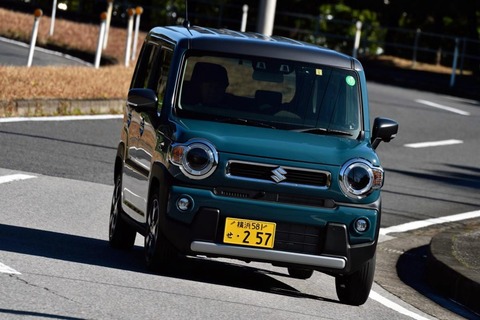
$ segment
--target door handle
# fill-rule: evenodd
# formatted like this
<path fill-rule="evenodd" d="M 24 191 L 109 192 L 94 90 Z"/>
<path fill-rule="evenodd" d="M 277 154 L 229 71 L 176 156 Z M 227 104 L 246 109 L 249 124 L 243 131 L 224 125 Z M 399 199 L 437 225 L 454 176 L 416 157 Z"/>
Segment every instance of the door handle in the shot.
<path fill-rule="evenodd" d="M 139 127 L 140 136 L 142 136 L 144 132 L 145 121 L 143 117 L 140 123 L 140 129 Z"/>

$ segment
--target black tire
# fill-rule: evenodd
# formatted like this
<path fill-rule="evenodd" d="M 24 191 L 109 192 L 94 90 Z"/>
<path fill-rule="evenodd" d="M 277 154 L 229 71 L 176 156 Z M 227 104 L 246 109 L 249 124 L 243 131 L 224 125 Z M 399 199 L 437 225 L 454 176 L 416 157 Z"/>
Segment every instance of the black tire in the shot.
<path fill-rule="evenodd" d="M 160 225 L 161 217 L 165 214 L 167 197 L 165 188 L 161 188 L 160 192 L 155 190 L 153 191 L 149 201 L 147 216 L 147 231 L 145 237 L 145 257 L 147 268 L 153 272 L 159 273 L 168 270 L 172 265 L 178 255 L 177 251 L 166 238 L 163 233 Z"/>
<path fill-rule="evenodd" d="M 372 285 L 374 277 L 376 260 L 376 255 L 371 260 L 367 261 L 359 270 L 351 274 L 347 275 L 336 276 L 335 281 L 337 295 L 341 303 L 358 306 L 363 304 L 367 301 Z"/>
<path fill-rule="evenodd" d="M 291 277 L 299 279 L 309 279 L 313 274 L 313 269 L 299 268 L 288 267 L 288 273 Z"/>
<path fill-rule="evenodd" d="M 121 203 L 122 181 L 121 174 L 118 174 L 115 180 L 115 184 L 112 199 L 110 215 L 109 226 L 109 242 L 112 247 L 120 249 L 131 249 L 134 245 L 136 234 L 136 230 L 131 227 L 122 217 L 123 212 L 122 210 Z"/>

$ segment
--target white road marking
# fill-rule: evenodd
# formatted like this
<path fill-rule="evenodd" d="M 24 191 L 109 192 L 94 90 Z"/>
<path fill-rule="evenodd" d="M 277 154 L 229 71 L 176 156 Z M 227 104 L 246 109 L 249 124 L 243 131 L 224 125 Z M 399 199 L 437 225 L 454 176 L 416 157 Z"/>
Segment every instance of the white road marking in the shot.
<path fill-rule="evenodd" d="M 20 275 L 21 273 L 8 266 L 3 264 L 0 261 L 0 273 L 13 274 L 15 274 Z"/>
<path fill-rule="evenodd" d="M 399 225 L 386 228 L 380 228 L 380 235 L 386 235 L 390 233 L 394 233 L 405 232 L 422 228 L 438 224 L 453 222 L 459 221 L 476 218 L 480 217 L 480 210 L 476 210 L 478 211 L 474 211 L 453 215 L 440 217 L 438 218 L 433 218 L 425 220 L 418 221 L 414 221 Z"/>
<path fill-rule="evenodd" d="M 461 140 L 454 139 L 450 139 L 448 140 L 437 141 L 423 142 L 406 144 L 404 145 L 405 147 L 414 148 L 422 148 L 440 146 L 453 145 L 457 144 L 461 144 L 464 142 Z"/>
<path fill-rule="evenodd" d="M 108 115 L 89 115 L 67 116 L 51 116 L 39 117 L 14 117 L 0 118 L 0 123 L 22 122 L 33 121 L 62 121 L 85 120 L 100 120 L 119 119 L 123 118 L 123 115 L 106 114 Z"/>
<path fill-rule="evenodd" d="M 397 312 L 405 315 L 417 320 L 428 320 L 428 319 L 413 312 L 386 298 L 385 298 L 379 294 L 374 291 L 371 291 L 369 297 L 370 298 L 393 310 Z"/>
<path fill-rule="evenodd" d="M 5 183 L 21 180 L 31 179 L 32 178 L 36 178 L 36 176 L 29 175 L 23 174 L 14 174 L 10 175 L 2 176 L 0 178 L 0 184 Z"/>
<path fill-rule="evenodd" d="M 420 99 L 416 99 L 415 102 L 426 105 L 432 107 L 444 110 L 458 114 L 466 116 L 470 115 L 470 113 L 459 109 L 448 106 L 446 106 L 429 101 Z"/>

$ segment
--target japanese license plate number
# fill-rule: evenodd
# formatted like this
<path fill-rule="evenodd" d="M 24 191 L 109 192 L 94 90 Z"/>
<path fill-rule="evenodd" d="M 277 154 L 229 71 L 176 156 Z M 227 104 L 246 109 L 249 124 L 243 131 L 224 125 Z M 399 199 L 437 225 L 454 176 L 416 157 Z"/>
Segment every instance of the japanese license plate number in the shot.
<path fill-rule="evenodd" d="M 276 224 L 271 222 L 231 218 L 227 217 L 225 222 L 224 243 L 267 248 L 273 248 L 275 235 Z"/>

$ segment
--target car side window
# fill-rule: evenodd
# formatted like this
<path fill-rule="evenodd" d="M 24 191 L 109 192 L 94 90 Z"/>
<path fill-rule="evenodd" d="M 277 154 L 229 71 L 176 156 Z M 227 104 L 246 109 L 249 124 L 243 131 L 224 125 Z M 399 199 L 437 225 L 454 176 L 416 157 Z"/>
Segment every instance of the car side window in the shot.
<path fill-rule="evenodd" d="M 144 44 L 144 45 L 140 54 L 140 59 L 136 67 L 132 81 L 131 88 L 150 88 L 149 83 L 152 76 L 153 65 L 155 64 L 157 54 L 159 50 L 157 45 L 154 43 L 148 42 Z"/>
<path fill-rule="evenodd" d="M 160 51 L 158 62 L 159 60 L 158 71 L 159 75 L 155 90 L 157 94 L 158 100 L 158 108 L 160 111 L 163 106 L 164 99 L 165 93 L 167 86 L 168 77 L 170 69 L 172 59 L 173 55 L 173 50 L 168 47 L 162 46 L 161 53 Z"/>

